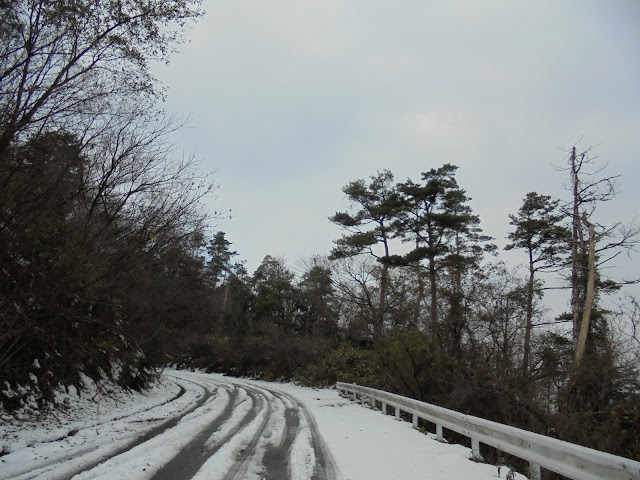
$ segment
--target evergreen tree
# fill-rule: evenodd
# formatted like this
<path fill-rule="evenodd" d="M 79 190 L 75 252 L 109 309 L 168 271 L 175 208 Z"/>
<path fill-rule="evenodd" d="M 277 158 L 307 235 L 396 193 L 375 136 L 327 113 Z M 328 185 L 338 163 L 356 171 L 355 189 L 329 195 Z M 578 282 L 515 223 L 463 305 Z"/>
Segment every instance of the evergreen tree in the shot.
<path fill-rule="evenodd" d="M 544 271 L 557 271 L 564 266 L 562 257 L 566 250 L 566 243 L 571 232 L 561 223 L 566 216 L 558 210 L 559 200 L 551 200 L 551 197 L 530 192 L 525 197 L 517 215 L 509 215 L 511 225 L 515 227 L 515 231 L 508 233 L 508 239 L 512 241 L 504 249 L 509 250 L 518 248 L 526 251 L 528 260 L 527 305 L 524 341 L 522 372 L 525 377 L 529 375 L 531 348 L 531 332 L 533 324 L 534 306 L 534 299 L 536 295 L 541 296 L 541 291 L 537 273 Z"/>
<path fill-rule="evenodd" d="M 390 242 L 393 237 L 393 222 L 399 208 L 399 197 L 393 181 L 394 177 L 391 171 L 385 170 L 370 177 L 369 184 L 363 179 L 350 182 L 342 189 L 355 209 L 355 213 L 339 212 L 330 217 L 330 221 L 340 226 L 348 232 L 343 237 L 335 241 L 336 247 L 332 250 L 330 258 L 335 259 L 348 257 L 366 253 L 376 258 L 382 265 L 380 271 L 380 288 L 377 311 L 372 319 L 374 341 L 380 342 L 383 336 L 387 293 L 389 281 Z M 379 246 L 383 249 L 381 254 L 376 247 Z"/>
<path fill-rule="evenodd" d="M 254 314 L 257 321 L 266 325 L 272 323 L 287 330 L 292 330 L 296 327 L 297 299 L 297 292 L 293 283 L 295 276 L 291 271 L 287 269 L 284 260 L 267 255 L 254 273 L 252 280 L 255 294 L 254 299 Z"/>
<path fill-rule="evenodd" d="M 439 283 L 444 273 L 448 273 L 450 288 L 446 291 L 449 307 L 447 314 L 449 331 L 454 344 L 459 344 L 464 323 L 462 308 L 462 278 L 467 271 L 478 264 L 485 248 L 481 245 L 490 238 L 482 235 L 478 218 L 467 203 L 470 199 L 465 195 L 465 191 L 459 187 L 455 175 L 458 167 L 447 163 L 438 169 L 432 169 L 422 174 L 423 184 L 414 183 L 410 180 L 397 186 L 401 196 L 401 207 L 394 222 L 395 234 L 407 242 L 414 243 L 414 248 L 402 258 L 406 264 L 421 265 L 425 260 L 429 285 L 430 306 L 429 317 L 429 327 L 433 333 L 439 333 L 438 318 Z"/>
<path fill-rule="evenodd" d="M 218 230 L 207 247 L 207 252 L 211 257 L 207 263 L 206 269 L 209 280 L 214 289 L 220 284 L 224 284 L 227 277 L 231 271 L 232 267 L 231 259 L 239 254 L 235 251 L 231 251 L 229 247 L 233 244 L 226 240 L 224 232 Z"/>
<path fill-rule="evenodd" d="M 321 333 L 328 336 L 335 336 L 337 332 L 337 308 L 334 290 L 331 270 L 328 266 L 324 266 L 318 263 L 314 263 L 307 271 L 303 273 L 299 286 L 301 299 L 304 310 L 301 316 L 301 327 L 305 334 Z"/>

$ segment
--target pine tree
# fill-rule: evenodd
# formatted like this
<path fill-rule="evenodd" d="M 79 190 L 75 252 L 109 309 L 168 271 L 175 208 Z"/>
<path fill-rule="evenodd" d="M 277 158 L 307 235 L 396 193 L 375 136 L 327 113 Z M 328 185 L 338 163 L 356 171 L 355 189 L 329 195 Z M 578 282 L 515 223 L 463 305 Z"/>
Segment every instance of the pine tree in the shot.
<path fill-rule="evenodd" d="M 551 197 L 530 192 L 525 197 L 517 215 L 509 215 L 511 225 L 515 227 L 515 231 L 508 233 L 508 239 L 512 241 L 504 249 L 509 250 L 518 248 L 526 251 L 528 259 L 528 276 L 526 296 L 527 304 L 524 340 L 522 371 L 524 378 L 529 375 L 531 348 L 531 331 L 533 326 L 534 304 L 535 295 L 541 296 L 540 284 L 536 274 L 543 271 L 556 271 L 563 267 L 563 255 L 566 251 L 566 243 L 570 235 L 569 230 L 561 223 L 566 216 L 558 210 L 559 200 L 551 200 Z"/>
<path fill-rule="evenodd" d="M 338 314 L 334 291 L 331 269 L 327 266 L 315 262 L 303 274 L 299 285 L 301 300 L 304 310 L 301 320 L 301 326 L 305 334 L 313 334 L 317 332 L 321 332 L 326 335 L 335 335 L 337 330 L 337 318 Z"/>
<path fill-rule="evenodd" d="M 383 335 L 387 293 L 389 281 L 390 242 L 393 237 L 393 228 L 392 224 L 399 208 L 399 197 L 393 181 L 394 177 L 391 171 L 385 170 L 371 177 L 368 185 L 363 178 L 351 182 L 344 187 L 343 191 L 351 202 L 351 206 L 357 209 L 354 214 L 347 212 L 338 212 L 330 217 L 330 221 L 340 226 L 347 231 L 346 235 L 335 241 L 336 247 L 332 250 L 330 258 L 335 259 L 349 257 L 366 253 L 374 257 L 381 263 L 380 276 L 380 289 L 378 305 L 378 309 L 373 320 L 373 331 L 374 341 L 378 342 L 382 340 Z M 380 254 L 376 246 L 383 247 Z"/>
<path fill-rule="evenodd" d="M 397 186 L 401 196 L 401 208 L 398 212 L 394 224 L 395 234 L 407 242 L 414 243 L 414 248 L 402 258 L 405 264 L 419 266 L 426 261 L 430 300 L 429 325 L 433 333 L 439 333 L 438 320 L 439 283 L 445 273 L 449 273 L 451 287 L 447 293 L 449 304 L 448 316 L 453 343 L 459 343 L 462 327 L 464 322 L 462 308 L 462 278 L 469 269 L 478 264 L 484 250 L 482 244 L 490 239 L 482 234 L 479 225 L 479 217 L 473 214 L 464 190 L 460 188 L 455 177 L 458 167 L 450 164 L 446 164 L 441 167 L 422 173 L 422 184 L 415 183 L 410 180 Z"/>
<path fill-rule="evenodd" d="M 239 254 L 235 251 L 231 251 L 229 247 L 233 244 L 225 239 L 225 232 L 219 231 L 214 236 L 207 247 L 207 252 L 211 257 L 206 266 L 207 276 L 214 290 L 219 284 L 223 284 L 231 270 L 232 266 L 231 261 L 233 257 Z"/>
<path fill-rule="evenodd" d="M 297 302 L 297 291 L 293 283 L 295 276 L 286 266 L 284 260 L 267 255 L 256 270 L 252 278 L 255 294 L 254 300 L 255 304 L 254 311 L 256 320 L 264 324 L 273 323 L 285 329 L 292 330 L 296 327 Z"/>

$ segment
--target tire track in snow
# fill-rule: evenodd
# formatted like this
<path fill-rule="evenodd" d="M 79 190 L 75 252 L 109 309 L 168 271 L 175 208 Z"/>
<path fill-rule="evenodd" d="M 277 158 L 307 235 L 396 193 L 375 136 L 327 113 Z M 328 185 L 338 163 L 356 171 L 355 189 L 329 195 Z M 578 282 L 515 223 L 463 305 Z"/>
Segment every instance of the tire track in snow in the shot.
<path fill-rule="evenodd" d="M 257 410 L 256 399 L 248 395 L 238 403 L 239 396 L 238 390 L 234 388 L 231 400 L 220 416 L 216 419 L 182 451 L 153 476 L 153 480 L 171 480 L 183 478 L 192 478 L 207 460 L 212 455 L 241 429 L 250 418 L 254 418 Z M 217 445 L 211 446 L 209 441 L 215 433 L 219 431 L 229 423 L 233 423 L 228 431 Z M 234 412 L 245 402 L 252 402 L 251 406 L 237 423 L 233 420 Z"/>
<path fill-rule="evenodd" d="M 119 416 L 117 425 L 108 420 L 98 425 L 102 434 L 91 440 L 88 436 L 65 454 L 20 475 L 19 479 L 124 479 L 185 480 L 194 478 L 225 480 L 239 479 L 248 480 L 332 480 L 336 477 L 334 463 L 319 434 L 314 420 L 303 404 L 289 394 L 244 380 L 194 372 L 174 371 L 170 375 L 182 393 L 162 403 L 167 407 L 158 415 L 151 409 L 142 416 Z M 148 422 L 151 426 L 147 428 L 134 427 Z M 181 398 L 174 407 L 170 403 Z M 94 439 L 104 438 L 99 444 Z"/>
<path fill-rule="evenodd" d="M 231 480 L 236 479 L 279 480 L 285 479 L 306 480 L 334 480 L 337 472 L 334 462 L 319 433 L 313 418 L 303 404 L 288 394 L 242 381 L 224 378 L 224 381 L 232 384 L 260 402 L 260 407 L 244 417 L 245 425 L 236 431 L 235 435 L 226 437 L 223 444 L 215 451 L 211 452 L 210 456 L 193 479 Z"/>
<path fill-rule="evenodd" d="M 294 441 L 297 435 L 300 422 L 298 412 L 295 408 L 285 408 L 285 435 L 279 445 L 268 448 L 265 452 L 263 459 L 263 464 L 266 470 L 264 480 L 278 480 L 287 477 L 287 463 L 282 461 L 282 458 L 287 458 L 290 454 Z"/>
<path fill-rule="evenodd" d="M 140 429 L 122 434 L 117 443 L 119 446 L 106 447 L 102 442 L 89 442 L 81 444 L 70 450 L 61 444 L 69 453 L 63 453 L 46 458 L 37 465 L 21 471 L 13 471 L 10 477 L 5 477 L 0 474 L 0 478 L 10 478 L 16 480 L 28 480 L 40 478 L 45 478 L 53 480 L 66 480 L 91 469 L 108 459 L 121 454 L 150 439 L 172 428 L 186 415 L 196 410 L 209 399 L 212 393 L 203 388 L 203 395 L 195 401 L 175 410 L 182 413 L 172 415 L 167 418 L 140 418 L 147 414 L 178 401 L 184 396 L 187 391 L 183 386 L 175 382 L 179 388 L 179 392 L 170 398 L 156 405 L 125 416 L 115 416 L 106 421 L 89 425 L 77 433 L 74 438 L 81 438 L 85 430 L 105 430 L 114 424 L 124 422 L 157 424 L 147 429 Z M 186 382 L 195 383 L 186 379 L 182 380 Z M 65 439 L 56 441 L 59 443 Z"/>
<path fill-rule="evenodd" d="M 84 472 L 76 478 L 81 479 L 128 479 L 133 478 L 148 479 L 161 469 L 183 450 L 188 449 L 194 438 L 198 438 L 205 429 L 223 415 L 227 409 L 231 409 L 234 403 L 232 399 L 234 389 L 226 385 L 219 386 L 197 379 L 193 381 L 184 378 L 180 378 L 200 387 L 211 393 L 201 406 L 181 416 L 177 424 L 173 427 L 121 454 L 110 458 L 95 468 Z M 118 472 L 117 477 L 113 472 Z"/>
<path fill-rule="evenodd" d="M 235 462 L 224 477 L 224 480 L 230 480 L 236 478 L 247 478 L 247 474 L 258 453 L 258 444 L 264 434 L 273 410 L 271 399 L 257 391 L 257 389 L 250 389 L 246 387 L 242 387 L 250 394 L 260 401 L 261 408 L 259 413 L 254 416 L 252 423 L 256 423 L 256 427 L 253 433 L 250 437 L 248 443 L 243 443 L 243 448 L 235 455 Z M 246 429 L 249 433 L 251 424 L 249 424 Z"/>
<path fill-rule="evenodd" d="M 137 438 L 132 442 L 125 445 L 110 453 L 107 458 L 102 458 L 87 465 L 85 465 L 80 469 L 62 478 L 65 480 L 69 480 L 77 475 L 90 470 L 96 467 L 102 463 L 108 458 L 113 458 L 131 450 L 136 447 L 141 445 L 173 428 L 186 417 L 199 409 L 212 398 L 214 392 L 205 386 L 187 379 L 180 379 L 204 388 L 204 394 L 197 401 L 184 411 L 181 415 L 173 417 L 148 431 L 143 435 Z M 182 393 L 175 398 L 181 397 L 186 391 L 184 387 L 179 385 Z"/>
<path fill-rule="evenodd" d="M 332 480 L 338 477 L 338 471 L 330 451 L 321 436 L 314 418 L 308 410 L 306 406 L 290 395 L 280 392 L 274 393 L 288 400 L 298 411 L 302 413 L 310 432 L 310 437 L 313 449 L 315 464 L 315 471 L 311 478 L 314 480 Z M 293 472 L 289 471 L 290 476 L 293 480 L 297 476 L 297 472 Z M 273 477 L 274 480 L 279 477 Z"/>

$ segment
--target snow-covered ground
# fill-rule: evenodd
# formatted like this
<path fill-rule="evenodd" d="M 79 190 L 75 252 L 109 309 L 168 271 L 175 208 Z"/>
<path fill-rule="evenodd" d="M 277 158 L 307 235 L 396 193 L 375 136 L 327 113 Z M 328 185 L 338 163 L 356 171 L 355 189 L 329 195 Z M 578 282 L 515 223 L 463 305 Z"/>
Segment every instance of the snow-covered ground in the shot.
<path fill-rule="evenodd" d="M 176 478 L 171 468 L 184 472 L 184 466 L 175 463 L 186 462 L 194 471 L 183 478 L 280 478 L 305 479 L 313 476 L 346 480 L 418 479 L 447 480 L 455 479 L 482 480 L 498 477 L 497 467 L 470 461 L 470 450 L 462 446 L 445 444 L 412 428 L 411 424 L 343 398 L 333 389 L 311 389 L 291 385 L 237 379 L 214 374 L 167 370 L 160 384 L 150 392 L 132 395 L 92 392 L 80 395 L 70 392 L 69 408 L 40 421 L 4 422 L 0 425 L 0 479 L 119 478 L 130 479 Z M 280 451 L 286 455 L 286 474 L 270 467 L 268 459 Z M 202 443 L 194 457 L 184 456 L 198 440 Z M 503 466 L 502 479 L 508 470 Z"/>

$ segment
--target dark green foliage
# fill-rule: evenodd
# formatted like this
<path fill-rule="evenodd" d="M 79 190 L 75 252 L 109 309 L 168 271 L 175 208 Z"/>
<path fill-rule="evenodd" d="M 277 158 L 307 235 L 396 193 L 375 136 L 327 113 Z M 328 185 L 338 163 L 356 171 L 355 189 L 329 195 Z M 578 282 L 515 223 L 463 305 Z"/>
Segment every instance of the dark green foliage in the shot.
<path fill-rule="evenodd" d="M 505 247 L 507 251 L 515 248 L 524 249 L 528 260 L 528 275 L 526 292 L 527 306 L 524 341 L 523 365 L 522 369 L 524 377 L 529 376 L 531 347 L 531 331 L 533 327 L 534 305 L 534 297 L 542 297 L 541 282 L 536 278 L 539 271 L 558 271 L 565 265 L 566 259 L 562 257 L 569 252 L 568 243 L 571 236 L 570 230 L 560 222 L 566 219 L 566 215 L 558 210 L 559 200 L 553 200 L 548 196 L 540 195 L 532 191 L 526 195 L 517 215 L 509 215 L 511 225 L 515 226 L 515 231 L 508 233 L 508 239 L 512 242 Z"/>
<path fill-rule="evenodd" d="M 344 186 L 343 191 L 355 209 L 355 213 L 339 212 L 330 217 L 330 221 L 344 228 L 348 233 L 336 241 L 336 247 L 332 250 L 331 257 L 335 259 L 357 255 L 366 252 L 378 258 L 384 258 L 390 255 L 388 247 L 392 234 L 391 224 L 399 206 L 399 198 L 393 182 L 393 175 L 388 169 L 371 177 L 368 185 L 363 178 L 352 182 Z M 383 249 L 382 253 L 377 252 L 373 247 L 380 244 Z"/>
<path fill-rule="evenodd" d="M 529 255 L 536 270 L 557 270 L 561 265 L 560 261 L 563 255 L 567 254 L 569 249 L 567 243 L 570 237 L 570 230 L 560 222 L 566 220 L 566 215 L 558 210 L 559 200 L 554 200 L 549 196 L 541 195 L 531 191 L 525 197 L 517 215 L 509 215 L 510 225 L 515 226 L 515 230 L 507 235 L 511 243 L 504 248 L 508 250 L 518 248 L 525 250 Z"/>
<path fill-rule="evenodd" d="M 297 316 L 298 310 L 296 290 L 293 283 L 294 274 L 286 268 L 283 261 L 267 255 L 253 275 L 252 283 L 255 293 L 253 304 L 253 310 L 256 318 L 268 326 L 275 324 L 287 330 L 293 330 L 297 328 Z"/>
<path fill-rule="evenodd" d="M 304 273 L 299 284 L 299 299 L 298 303 L 300 309 L 298 322 L 300 331 L 308 335 L 319 334 L 327 338 L 338 338 L 339 334 L 338 324 L 338 303 L 335 297 L 331 270 L 327 267 L 315 263 Z"/>
<path fill-rule="evenodd" d="M 308 337 L 284 334 L 278 327 L 266 328 L 260 333 L 235 338 L 210 335 L 205 338 L 203 343 L 196 349 L 191 350 L 193 355 L 187 364 L 212 371 L 221 372 L 237 376 L 247 376 L 268 380 L 291 380 L 298 369 L 303 369 L 320 362 L 329 350 L 329 343 L 320 337 Z"/>
<path fill-rule="evenodd" d="M 226 240 L 224 232 L 218 231 L 207 247 L 207 252 L 211 257 L 207 263 L 206 268 L 207 277 L 214 288 L 221 283 L 223 283 L 231 272 L 233 267 L 231 263 L 231 259 L 239 254 L 235 251 L 232 251 L 228 248 L 233 244 Z"/>
<path fill-rule="evenodd" d="M 414 265 L 418 270 L 425 269 L 428 289 L 423 286 L 421 276 L 418 281 L 420 286 L 416 306 L 428 298 L 429 304 L 429 315 L 428 324 L 431 332 L 439 340 L 441 347 L 458 349 L 461 335 L 466 321 L 462 302 L 464 277 L 479 265 L 483 252 L 495 247 L 482 247 L 490 238 L 481 234 L 479 217 L 473 214 L 464 190 L 459 187 L 455 175 L 458 167 L 446 163 L 442 167 L 422 173 L 423 184 L 408 181 L 397 185 L 401 200 L 393 223 L 395 235 L 414 247 L 399 261 L 394 261 L 396 265 Z M 441 299 L 448 303 L 444 313 L 439 305 Z M 415 307 L 414 322 L 418 322 L 418 306 Z M 446 322 L 440 321 L 444 315 Z"/>
<path fill-rule="evenodd" d="M 294 379 L 304 385 L 313 386 L 333 386 L 338 381 L 356 383 L 363 385 L 376 385 L 378 376 L 376 371 L 373 351 L 357 348 L 347 343 L 342 343 L 328 351 L 320 360 L 308 365 L 298 368 L 295 373 Z"/>
<path fill-rule="evenodd" d="M 0 180 L 5 187 L 0 194 L 0 263 L 4 274 L 0 278 L 0 371 L 2 380 L 15 390 L 21 385 L 41 403 L 49 401 L 58 385 L 80 384 L 80 372 L 97 381 L 106 375 L 127 388 L 140 388 L 153 378 L 153 367 L 165 364 L 164 348 L 158 343 L 167 329 L 196 324 L 203 310 L 202 260 L 186 253 L 200 246 L 201 237 L 198 231 L 163 230 L 152 241 L 123 216 L 90 215 L 90 185 L 84 172 L 89 161 L 82 153 L 80 144 L 72 135 L 64 132 L 34 136 L 27 142 L 10 150 L 11 162 L 4 164 Z M 8 393 L 3 399 L 4 407 L 17 406 L 20 399 Z M 35 385 L 29 378 L 38 378 Z"/>
<path fill-rule="evenodd" d="M 371 312 L 371 316 L 366 322 L 371 325 L 372 341 L 379 342 L 383 341 L 385 323 L 387 312 L 387 297 L 389 282 L 389 274 L 390 242 L 393 237 L 393 221 L 401 206 L 398 191 L 393 183 L 394 177 L 391 171 L 385 170 L 371 177 L 368 184 L 362 179 L 351 182 L 344 187 L 343 191 L 347 196 L 355 213 L 339 212 L 330 217 L 330 221 L 339 225 L 347 232 L 343 237 L 335 241 L 336 247 L 331 251 L 330 259 L 348 258 L 365 253 L 377 259 L 382 265 L 379 271 L 380 279 L 380 287 L 376 304 Z"/>

